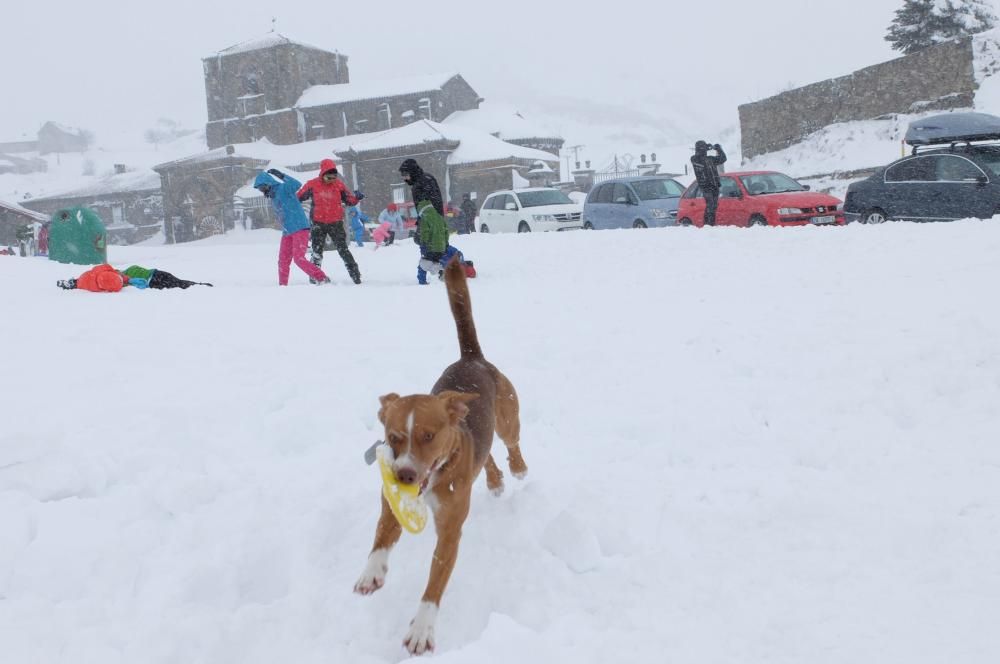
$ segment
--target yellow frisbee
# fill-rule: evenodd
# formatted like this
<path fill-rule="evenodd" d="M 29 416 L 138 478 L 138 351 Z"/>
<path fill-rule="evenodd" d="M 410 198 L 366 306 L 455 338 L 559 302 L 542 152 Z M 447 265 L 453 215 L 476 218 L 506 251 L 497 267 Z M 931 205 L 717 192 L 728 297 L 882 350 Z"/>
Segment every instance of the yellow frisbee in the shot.
<path fill-rule="evenodd" d="M 428 518 L 426 505 L 421 496 L 417 485 L 406 485 L 399 482 L 392 471 L 391 462 L 388 457 L 386 445 L 380 445 L 376 451 L 383 482 L 382 493 L 389 505 L 393 514 L 402 527 L 414 534 L 418 534 L 425 528 Z"/>

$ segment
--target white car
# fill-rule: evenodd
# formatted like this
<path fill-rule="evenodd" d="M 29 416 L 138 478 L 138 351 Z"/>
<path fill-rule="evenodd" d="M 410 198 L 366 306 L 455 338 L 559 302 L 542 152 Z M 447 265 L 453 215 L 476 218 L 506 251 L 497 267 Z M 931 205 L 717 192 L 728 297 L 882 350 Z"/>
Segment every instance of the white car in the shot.
<path fill-rule="evenodd" d="M 514 233 L 574 230 L 582 228 L 582 205 L 575 203 L 565 194 L 557 189 L 545 188 L 527 188 L 494 192 L 487 197 L 479 211 L 478 230 L 483 233 Z"/>

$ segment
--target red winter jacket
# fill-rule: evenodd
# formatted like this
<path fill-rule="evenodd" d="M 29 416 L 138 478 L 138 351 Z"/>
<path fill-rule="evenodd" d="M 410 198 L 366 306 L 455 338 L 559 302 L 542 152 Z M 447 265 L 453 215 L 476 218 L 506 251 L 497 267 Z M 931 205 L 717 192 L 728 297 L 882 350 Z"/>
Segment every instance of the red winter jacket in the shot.
<path fill-rule="evenodd" d="M 82 274 L 76 279 L 78 289 L 83 289 L 95 292 L 117 292 L 122 290 L 123 286 L 128 283 L 128 278 L 117 271 L 111 265 L 105 264 L 101 264 Z"/>
<path fill-rule="evenodd" d="M 329 183 L 323 180 L 322 175 L 331 170 L 336 170 L 336 163 L 330 159 L 324 159 L 320 165 L 320 176 L 309 180 L 298 192 L 299 201 L 313 200 L 310 216 L 311 221 L 315 223 L 330 224 L 342 222 L 344 218 L 343 200 L 350 205 L 356 205 L 358 200 L 342 181 L 338 178 Z"/>

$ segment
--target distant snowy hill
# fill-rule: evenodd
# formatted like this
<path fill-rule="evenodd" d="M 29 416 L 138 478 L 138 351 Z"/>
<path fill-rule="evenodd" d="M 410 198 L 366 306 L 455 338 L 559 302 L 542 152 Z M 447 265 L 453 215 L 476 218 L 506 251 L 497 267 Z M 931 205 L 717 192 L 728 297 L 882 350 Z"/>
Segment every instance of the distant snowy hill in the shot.
<path fill-rule="evenodd" d="M 0 200 L 23 203 L 26 194 L 33 198 L 99 185 L 108 175 L 114 173 L 115 164 L 124 164 L 129 172 L 136 173 L 135 177 L 156 177 L 151 167 L 161 163 L 207 150 L 203 132 L 196 132 L 178 139 L 154 145 L 144 141 L 141 136 L 130 136 L 103 138 L 99 136 L 92 147 L 84 152 L 49 154 L 28 153 L 17 156 L 43 158 L 48 166 L 48 171 L 25 174 L 0 174 Z"/>

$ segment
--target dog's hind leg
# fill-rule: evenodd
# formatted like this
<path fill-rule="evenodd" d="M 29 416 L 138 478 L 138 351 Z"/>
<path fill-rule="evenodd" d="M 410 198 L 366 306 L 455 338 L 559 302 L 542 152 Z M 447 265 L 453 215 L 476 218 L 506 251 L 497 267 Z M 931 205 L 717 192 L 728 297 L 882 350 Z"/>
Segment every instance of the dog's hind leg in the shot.
<path fill-rule="evenodd" d="M 513 475 L 519 479 L 524 479 L 528 469 L 520 450 L 520 434 L 519 403 L 516 391 L 510 381 L 498 370 L 494 368 L 496 384 L 496 400 L 495 404 L 496 424 L 496 432 L 498 436 L 504 443 L 508 452 L 508 465 Z"/>
<path fill-rule="evenodd" d="M 485 468 L 486 470 L 486 477 L 488 489 L 496 496 L 500 496 L 504 491 L 503 475 L 496 463 L 491 453 L 487 459 Z"/>

